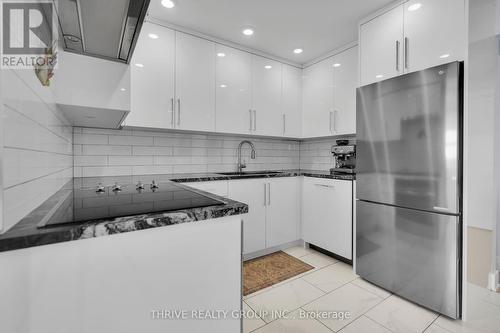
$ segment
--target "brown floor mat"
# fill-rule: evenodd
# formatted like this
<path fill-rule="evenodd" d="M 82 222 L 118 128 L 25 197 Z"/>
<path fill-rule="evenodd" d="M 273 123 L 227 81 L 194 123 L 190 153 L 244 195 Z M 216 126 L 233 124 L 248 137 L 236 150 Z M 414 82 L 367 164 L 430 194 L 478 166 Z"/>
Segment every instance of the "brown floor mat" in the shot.
<path fill-rule="evenodd" d="M 279 251 L 274 253 L 246 261 L 243 264 L 243 295 L 245 296 L 295 276 L 313 269 L 314 267 L 300 260 L 281 251 Z"/>

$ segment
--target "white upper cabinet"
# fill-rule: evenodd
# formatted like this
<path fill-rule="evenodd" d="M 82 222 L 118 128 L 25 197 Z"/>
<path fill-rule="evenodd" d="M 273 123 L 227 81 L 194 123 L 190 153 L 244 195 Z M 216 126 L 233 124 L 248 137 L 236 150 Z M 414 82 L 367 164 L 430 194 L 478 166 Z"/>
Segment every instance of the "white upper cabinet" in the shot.
<path fill-rule="evenodd" d="M 175 79 L 174 71 L 175 65 L 175 31 L 153 24 L 146 22 L 145 21 L 130 64 L 131 76 L 131 111 L 126 119 L 125 125 L 130 126 L 161 128 L 173 128 L 174 87 Z M 152 39 L 150 36 L 157 37 Z"/>
<path fill-rule="evenodd" d="M 465 56 L 465 9 L 464 0 L 411 0 L 404 4 L 404 28 L 406 47 L 406 72 L 417 71 L 423 69 L 457 60 L 464 60 Z"/>
<path fill-rule="evenodd" d="M 466 49 L 465 42 L 466 38 L 465 25 L 466 20 L 464 0 L 410 0 L 367 22 L 360 25 L 360 85 L 364 85 L 389 78 L 397 75 L 420 70 L 457 60 L 464 60 Z"/>
<path fill-rule="evenodd" d="M 201 131 L 215 131 L 215 43 L 183 33 L 176 32 L 176 59 L 175 63 L 176 91 L 176 103 L 175 128 L 181 129 Z"/>
<path fill-rule="evenodd" d="M 286 137 L 292 137 L 297 138 L 301 136 L 302 118 L 302 70 L 292 66 L 282 64 L 282 124 L 283 135 Z"/>
<path fill-rule="evenodd" d="M 335 56 L 334 57 L 333 71 L 334 83 L 334 111 L 332 123 L 332 131 L 334 135 L 343 135 L 356 133 L 356 92 L 358 73 L 358 47 L 353 47 Z"/>
<path fill-rule="evenodd" d="M 252 95 L 252 55 L 246 52 L 241 51 L 221 45 L 216 45 L 216 131 L 226 133 L 248 134 L 253 132 Z"/>
<path fill-rule="evenodd" d="M 403 73 L 403 8 L 399 6 L 375 18 L 360 26 L 360 84 L 364 85 L 396 76 Z"/>
<path fill-rule="evenodd" d="M 333 59 L 329 58 L 303 70 L 303 106 L 302 110 L 303 116 L 303 124 L 302 133 L 304 137 L 316 137 L 333 135 L 331 134 L 334 104 L 333 99 L 334 94 L 333 89 L 334 82 L 333 77 Z"/>
<path fill-rule="evenodd" d="M 253 99 L 252 103 L 253 107 L 253 133 L 263 135 L 278 136 L 282 135 L 281 95 L 282 93 L 281 83 L 282 77 L 282 66 L 280 62 L 272 60 L 259 56 L 253 55 Z"/>

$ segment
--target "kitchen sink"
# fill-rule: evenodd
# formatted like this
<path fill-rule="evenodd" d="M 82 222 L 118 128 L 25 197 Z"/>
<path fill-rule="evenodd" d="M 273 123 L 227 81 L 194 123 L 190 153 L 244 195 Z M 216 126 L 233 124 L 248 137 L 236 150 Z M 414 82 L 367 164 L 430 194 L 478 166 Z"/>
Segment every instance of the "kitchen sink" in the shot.
<path fill-rule="evenodd" d="M 255 176 L 255 177 L 259 176 L 270 175 L 274 175 L 284 173 L 280 171 L 249 171 L 247 172 L 225 172 L 217 173 L 217 174 L 229 176 Z"/>

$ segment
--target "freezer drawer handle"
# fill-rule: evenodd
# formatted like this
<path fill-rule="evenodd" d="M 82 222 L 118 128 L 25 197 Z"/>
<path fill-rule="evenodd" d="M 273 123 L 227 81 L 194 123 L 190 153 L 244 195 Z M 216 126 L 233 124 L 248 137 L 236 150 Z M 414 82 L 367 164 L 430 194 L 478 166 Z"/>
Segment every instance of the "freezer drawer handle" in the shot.
<path fill-rule="evenodd" d="M 316 186 L 327 188 L 335 188 L 335 186 L 322 184 L 313 184 Z"/>

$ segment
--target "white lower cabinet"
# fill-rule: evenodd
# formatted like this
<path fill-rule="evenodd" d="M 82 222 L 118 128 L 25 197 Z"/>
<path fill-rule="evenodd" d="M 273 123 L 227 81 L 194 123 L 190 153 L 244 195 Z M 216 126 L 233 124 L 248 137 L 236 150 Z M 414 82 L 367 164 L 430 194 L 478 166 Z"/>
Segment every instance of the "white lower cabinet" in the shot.
<path fill-rule="evenodd" d="M 302 237 L 304 241 L 320 247 L 333 253 L 348 259 L 352 260 L 352 196 L 353 186 L 351 181 L 314 178 L 304 177 L 303 181 L 302 216 Z"/>
<path fill-rule="evenodd" d="M 267 248 L 285 244 L 300 239 L 299 234 L 300 208 L 300 178 L 296 177 L 288 178 L 275 178 L 268 181 L 268 195 L 267 193 L 268 203 L 266 213 L 266 246 Z"/>
<path fill-rule="evenodd" d="M 243 216 L 243 242 L 244 254 L 247 254 L 282 244 L 294 241 L 300 238 L 298 232 L 300 217 L 300 185 L 299 178 L 295 177 L 268 179 L 270 178 L 257 179 L 229 180 L 229 198 L 248 204 L 249 208 L 249 213 Z"/>

